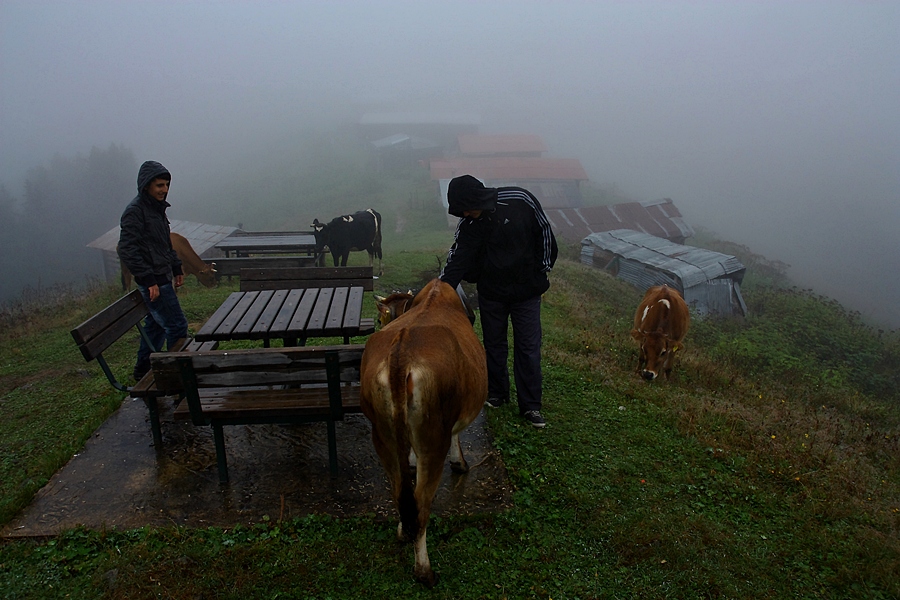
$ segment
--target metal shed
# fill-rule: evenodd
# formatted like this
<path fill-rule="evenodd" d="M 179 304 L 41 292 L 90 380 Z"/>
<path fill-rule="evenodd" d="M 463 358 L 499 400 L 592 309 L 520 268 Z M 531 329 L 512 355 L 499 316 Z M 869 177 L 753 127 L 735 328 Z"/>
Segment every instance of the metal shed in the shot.
<path fill-rule="evenodd" d="M 677 289 L 695 314 L 746 315 L 747 308 L 739 290 L 746 268 L 736 257 L 704 249 L 679 244 L 648 234 L 626 229 L 618 229 L 589 235 L 582 240 L 581 263 L 605 270 L 642 290 L 664 284 Z"/>
<path fill-rule="evenodd" d="M 170 230 L 185 237 L 200 257 L 204 259 L 222 257 L 223 253 L 215 248 L 216 244 L 239 229 L 236 227 L 206 224 L 179 220 L 170 220 Z M 121 271 L 116 248 L 119 239 L 120 227 L 116 226 L 86 245 L 102 251 L 103 268 L 106 280 L 111 283 L 119 281 Z"/>

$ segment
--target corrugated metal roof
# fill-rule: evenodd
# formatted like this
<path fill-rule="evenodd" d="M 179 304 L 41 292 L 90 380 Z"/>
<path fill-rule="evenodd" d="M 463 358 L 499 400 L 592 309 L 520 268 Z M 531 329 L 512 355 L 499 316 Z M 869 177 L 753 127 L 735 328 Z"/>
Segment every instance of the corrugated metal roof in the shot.
<path fill-rule="evenodd" d="M 432 180 L 452 179 L 457 176 L 468 174 L 484 181 L 537 180 L 543 179 L 554 180 L 589 180 L 588 176 L 578 159 L 558 159 L 531 157 L 486 157 L 478 158 L 443 160 L 433 160 L 430 164 Z"/>
<path fill-rule="evenodd" d="M 573 208 L 544 209 L 557 236 L 570 242 L 576 242 L 593 233 L 625 228 L 680 242 L 694 234 L 693 230 L 684 220 L 672 200 L 666 199 L 644 202 L 621 203 L 616 205 Z"/>
<path fill-rule="evenodd" d="M 539 155 L 547 150 L 546 146 L 540 137 L 535 135 L 498 135 L 462 134 L 458 137 L 459 152 L 465 156 L 490 155 L 511 155 L 527 153 Z"/>
<path fill-rule="evenodd" d="M 389 148 L 401 146 L 416 150 L 432 148 L 439 148 L 440 146 L 433 141 L 426 138 L 416 136 L 412 136 L 404 134 L 395 134 L 370 142 L 373 147 L 380 150 L 385 148 Z"/>
<path fill-rule="evenodd" d="M 707 281 L 726 276 L 740 283 L 745 271 L 744 265 L 735 257 L 705 249 L 682 245 L 648 234 L 626 229 L 616 230 L 591 234 L 582 240 L 582 257 L 589 253 L 593 257 L 592 245 L 629 261 L 633 261 L 676 276 L 682 283 L 682 291 Z"/>
<path fill-rule="evenodd" d="M 239 229 L 235 227 L 208 224 L 177 220 L 170 220 L 170 230 L 187 238 L 196 253 L 201 256 L 208 250 L 212 249 L 218 242 Z M 117 226 L 86 245 L 90 247 L 106 251 L 115 252 L 119 239 L 120 226 Z"/>

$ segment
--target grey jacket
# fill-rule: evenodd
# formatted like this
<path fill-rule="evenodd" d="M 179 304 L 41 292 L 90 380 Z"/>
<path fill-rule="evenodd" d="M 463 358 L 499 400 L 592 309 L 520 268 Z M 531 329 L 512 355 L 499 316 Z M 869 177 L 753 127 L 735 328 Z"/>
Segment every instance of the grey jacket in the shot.
<path fill-rule="evenodd" d="M 164 201 L 160 202 L 148 196 L 143 190 L 153 179 L 165 175 L 170 177 L 168 170 L 160 163 L 153 161 L 146 161 L 140 168 L 137 180 L 138 194 L 128 205 L 122 215 L 120 223 L 120 236 L 117 250 L 120 260 L 132 274 L 136 283 L 143 287 L 172 283 L 173 276 L 182 274 L 182 264 L 171 244 L 169 222 L 166 215 L 166 210 L 170 205 Z"/>

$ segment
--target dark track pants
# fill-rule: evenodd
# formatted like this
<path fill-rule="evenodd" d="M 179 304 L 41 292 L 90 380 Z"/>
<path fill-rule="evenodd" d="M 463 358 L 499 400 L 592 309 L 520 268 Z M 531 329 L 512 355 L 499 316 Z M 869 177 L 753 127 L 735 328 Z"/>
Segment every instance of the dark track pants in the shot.
<path fill-rule="evenodd" d="M 508 367 L 508 323 L 512 322 L 513 338 L 513 369 L 520 414 L 532 410 L 540 410 L 542 405 L 541 341 L 542 335 L 540 316 L 541 295 L 520 302 L 508 303 L 494 301 L 479 297 L 480 316 L 487 359 L 489 397 L 509 398 L 510 390 Z"/>
<path fill-rule="evenodd" d="M 149 295 L 149 289 L 139 285 L 137 286 L 141 293 L 150 313 L 144 320 L 144 329 L 153 346 L 149 346 L 142 336 L 141 338 L 134 372 L 144 372 L 150 368 L 150 353 L 162 351 L 164 342 L 167 350 L 171 351 L 178 340 L 186 337 L 188 333 L 188 323 L 179 302 L 175 288 L 172 284 L 159 285 L 159 297 L 151 303 Z"/>

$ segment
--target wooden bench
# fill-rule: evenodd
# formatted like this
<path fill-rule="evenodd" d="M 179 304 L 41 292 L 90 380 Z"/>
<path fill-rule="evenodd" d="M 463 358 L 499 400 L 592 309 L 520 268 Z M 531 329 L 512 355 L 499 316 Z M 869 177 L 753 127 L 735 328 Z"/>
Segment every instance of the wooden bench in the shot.
<path fill-rule="evenodd" d="M 240 291 L 293 289 L 305 289 L 315 287 L 345 286 L 349 287 L 360 286 L 366 291 L 370 292 L 374 290 L 373 267 L 325 267 L 240 269 Z M 374 318 L 362 318 L 360 322 L 362 335 L 369 335 L 375 331 Z"/>
<path fill-rule="evenodd" d="M 359 387 L 359 370 L 364 344 L 348 345 L 249 349 L 186 353 L 155 353 L 150 356 L 155 379 L 162 388 L 184 389 L 185 400 L 175 408 L 175 419 L 191 420 L 195 426 L 211 426 L 214 434 L 219 480 L 224 483 L 228 481 L 227 463 L 223 427 L 229 425 L 239 425 L 269 423 L 280 424 L 323 422 L 327 424 L 330 473 L 336 475 L 338 471 L 335 422 L 343 420 L 345 413 L 360 412 Z"/>
<path fill-rule="evenodd" d="M 155 446 L 160 449 L 162 440 L 157 401 L 159 396 L 166 395 L 156 387 L 152 371 L 147 373 L 135 386 L 129 387 L 117 380 L 102 353 L 134 326 L 152 348 L 140 321 L 150 314 L 139 290 L 135 289 L 72 330 L 71 334 L 86 361 L 96 360 L 114 388 L 135 398 L 141 398 L 147 406 L 150 415 L 151 429 Z M 204 350 L 213 350 L 219 345 L 216 341 L 201 343 L 188 338 L 179 341 L 175 350 L 194 352 Z"/>
<path fill-rule="evenodd" d="M 366 292 L 374 290 L 373 266 L 364 267 L 318 267 L 241 269 L 240 275 L 241 279 L 240 286 L 241 291 L 288 289 L 304 289 L 312 287 L 362 286 Z"/>
<path fill-rule="evenodd" d="M 241 269 L 295 268 L 315 267 L 316 256 L 262 256 L 259 257 L 217 258 L 209 261 L 215 263 L 216 278 L 239 276 Z"/>

